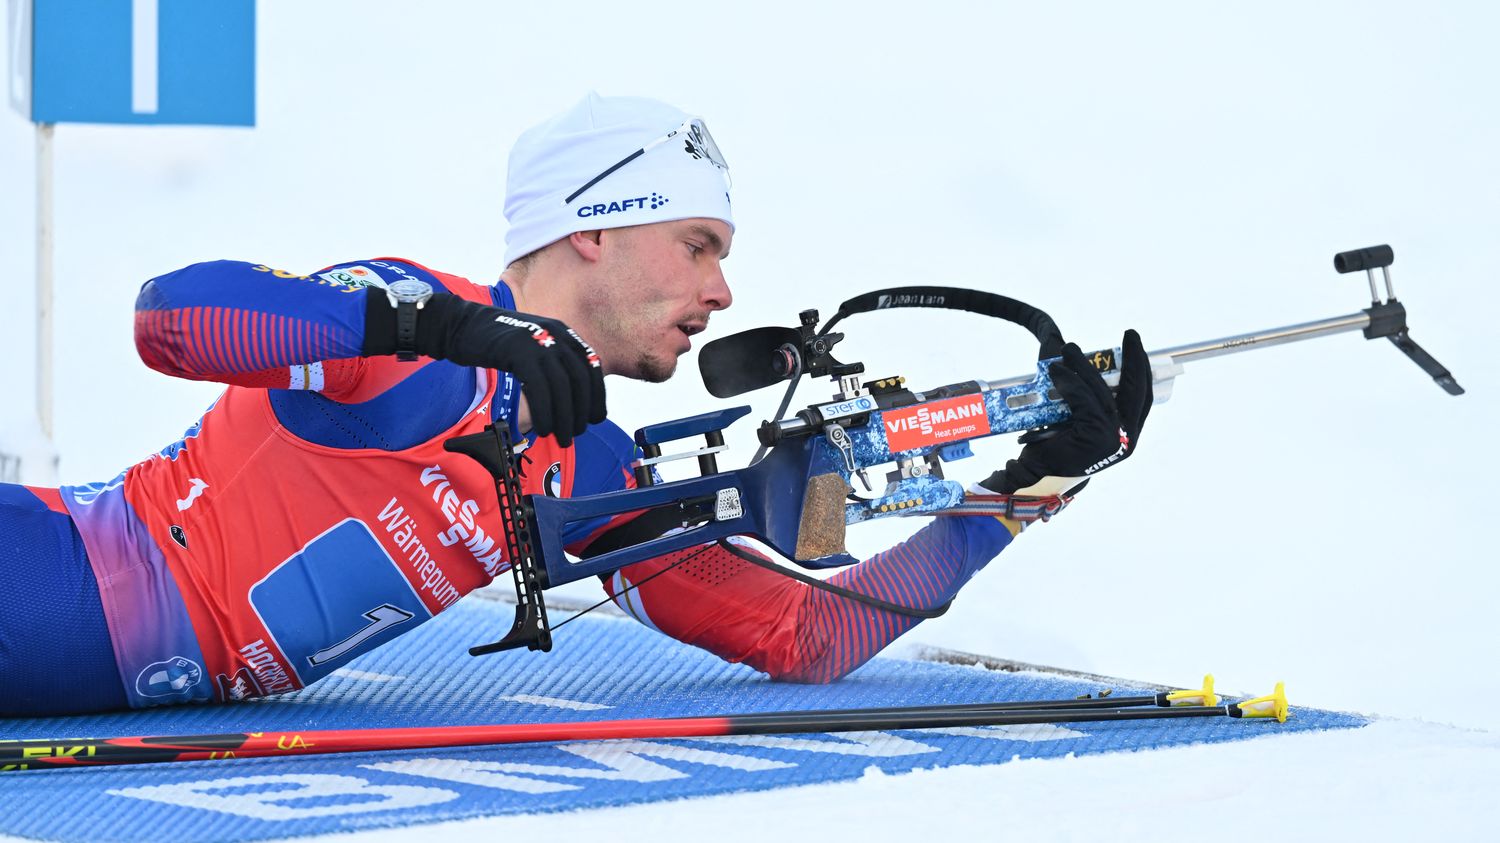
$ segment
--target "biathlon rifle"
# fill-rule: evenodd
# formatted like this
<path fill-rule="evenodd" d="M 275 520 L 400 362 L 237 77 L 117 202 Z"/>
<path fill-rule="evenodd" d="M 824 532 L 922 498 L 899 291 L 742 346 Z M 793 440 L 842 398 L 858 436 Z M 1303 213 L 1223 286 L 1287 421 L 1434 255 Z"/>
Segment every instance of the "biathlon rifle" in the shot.
<path fill-rule="evenodd" d="M 746 469 L 719 470 L 716 457 L 726 449 L 722 431 L 751 410 L 740 406 L 643 427 L 634 435 L 643 455 L 634 465 L 636 489 L 569 499 L 522 495 L 516 456 L 504 424 L 446 442 L 447 449 L 476 458 L 495 476 L 517 595 L 516 623 L 502 640 L 469 650 L 475 655 L 519 647 L 548 651 L 552 642 L 542 590 L 585 577 L 611 573 L 626 565 L 733 536 L 751 536 L 807 569 L 830 568 L 855 562 L 845 552 L 845 526 L 884 517 L 989 511 L 965 504 L 965 486 L 945 477 L 944 463 L 971 456 L 971 440 L 1028 430 L 1041 437 L 1070 418 L 1069 408 L 1054 389 L 1048 367 L 1059 359 L 1064 341 L 1054 322 L 1041 310 L 1008 297 L 968 289 L 921 286 L 879 290 L 849 299 L 820 329 L 817 310 L 802 311 L 798 328 L 760 327 L 707 343 L 698 358 L 706 388 L 719 399 L 790 381 L 776 418 L 762 423 L 757 433 L 762 447 Z M 900 376 L 862 381 L 863 363 L 840 363 L 831 352 L 845 336 L 830 329 L 850 315 L 897 308 L 945 308 L 997 317 L 1025 326 L 1041 344 L 1035 373 L 997 381 L 973 380 L 920 391 L 908 389 Z M 1386 337 L 1452 396 L 1464 393 L 1448 370 L 1409 337 L 1405 307 L 1396 298 L 1390 278 L 1393 249 L 1383 245 L 1337 254 L 1333 262 L 1338 273 L 1366 271 L 1372 299 L 1370 307 L 1349 315 L 1151 351 L 1155 402 L 1165 401 L 1187 362 L 1358 330 L 1368 339 Z M 568 524 L 639 512 L 633 523 L 596 541 L 585 559 L 566 554 L 561 539 Z M 784 417 L 799 379 L 828 376 L 837 384 L 833 398 Z M 654 468 L 664 462 L 696 457 L 701 477 L 660 483 Z M 1088 354 L 1111 388 L 1119 386 L 1119 347 Z M 663 444 L 704 436 L 703 448 L 663 455 Z M 869 472 L 890 465 L 876 492 Z M 1383 276 L 1386 299 L 1381 302 L 1375 278 L 1377 268 Z M 1029 501 L 1011 498 L 1003 515 Z M 857 478 L 867 494 L 856 494 L 850 481 Z"/>

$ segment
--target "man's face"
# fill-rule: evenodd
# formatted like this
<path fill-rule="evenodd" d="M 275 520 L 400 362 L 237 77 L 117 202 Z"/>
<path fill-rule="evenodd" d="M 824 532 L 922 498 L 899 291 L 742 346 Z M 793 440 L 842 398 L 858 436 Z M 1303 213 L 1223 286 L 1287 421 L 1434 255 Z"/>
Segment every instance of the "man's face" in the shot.
<path fill-rule="evenodd" d="M 654 382 L 666 381 L 675 371 L 679 357 L 691 348 L 690 336 L 704 331 L 711 313 L 729 307 L 733 299 L 720 265 L 729 252 L 733 232 L 725 222 L 714 219 L 689 219 L 600 231 L 600 254 L 588 292 L 587 329 L 579 329 L 598 351 L 609 373 Z"/>

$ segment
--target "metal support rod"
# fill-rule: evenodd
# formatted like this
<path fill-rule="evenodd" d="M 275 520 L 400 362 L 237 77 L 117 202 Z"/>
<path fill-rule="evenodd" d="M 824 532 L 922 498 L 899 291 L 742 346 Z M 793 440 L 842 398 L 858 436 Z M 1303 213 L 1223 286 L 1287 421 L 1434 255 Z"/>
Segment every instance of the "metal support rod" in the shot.
<path fill-rule="evenodd" d="M 1280 345 L 1346 332 L 1361 331 L 1370 324 L 1370 317 L 1365 311 L 1349 315 L 1194 343 L 1149 352 L 1151 357 L 1170 356 L 1175 364 L 1231 354 L 1258 348 Z M 986 391 L 1028 383 L 1035 375 L 1028 375 L 983 382 Z"/>
<path fill-rule="evenodd" d="M 1367 279 L 1370 290 L 1372 304 L 1379 304 L 1379 298 L 1373 268 L 1366 268 Z"/>
<path fill-rule="evenodd" d="M 643 488 L 654 484 L 651 465 L 655 463 L 661 455 L 661 447 L 656 444 L 641 445 L 644 457 L 634 468 L 635 478 L 638 486 Z"/>
<path fill-rule="evenodd" d="M 1390 271 L 1388 265 L 1381 268 L 1384 278 L 1384 282 L 1387 294 L 1387 300 L 1392 302 L 1395 298 Z"/>
<path fill-rule="evenodd" d="M 53 212 L 52 145 L 54 123 L 37 123 L 37 207 L 36 214 L 37 236 L 36 271 L 37 275 L 36 296 L 37 327 L 36 336 L 36 393 L 37 411 L 42 432 L 50 441 L 53 435 Z"/>
<path fill-rule="evenodd" d="M 1168 348 L 1153 352 L 1151 356 L 1170 355 L 1175 363 L 1181 363 L 1245 351 L 1254 348 L 1286 344 L 1335 334 L 1362 330 L 1370 324 L 1370 315 L 1362 312 L 1339 317 L 1299 324 Z"/>
<path fill-rule="evenodd" d="M 707 446 L 704 453 L 698 455 L 700 474 L 705 476 L 718 473 L 716 457 L 716 452 L 726 448 L 722 430 L 709 431 L 705 436 Z"/>

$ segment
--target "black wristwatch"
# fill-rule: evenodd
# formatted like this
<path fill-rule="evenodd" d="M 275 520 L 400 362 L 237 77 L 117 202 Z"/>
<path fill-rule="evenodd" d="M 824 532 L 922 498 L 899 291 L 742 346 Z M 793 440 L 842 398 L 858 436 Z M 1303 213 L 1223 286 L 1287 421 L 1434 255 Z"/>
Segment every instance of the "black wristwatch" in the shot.
<path fill-rule="evenodd" d="M 433 288 L 425 282 L 412 279 L 403 279 L 390 284 L 385 289 L 389 301 L 396 312 L 396 340 L 395 351 L 397 359 L 401 361 L 416 361 L 419 356 L 416 350 L 416 327 L 417 313 L 433 295 Z"/>

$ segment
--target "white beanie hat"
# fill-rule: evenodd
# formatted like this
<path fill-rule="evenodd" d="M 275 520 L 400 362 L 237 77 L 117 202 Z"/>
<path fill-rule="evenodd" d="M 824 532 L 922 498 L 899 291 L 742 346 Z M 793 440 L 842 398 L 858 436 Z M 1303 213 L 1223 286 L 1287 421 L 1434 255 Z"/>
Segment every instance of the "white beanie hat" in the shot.
<path fill-rule="evenodd" d="M 676 141 L 658 144 L 604 177 L 569 201 L 568 197 L 613 166 L 692 119 L 685 112 L 657 100 L 632 97 L 601 97 L 592 91 L 571 109 L 522 133 L 510 153 L 504 211 L 510 226 L 506 236 L 505 265 L 576 232 L 702 217 L 722 220 L 733 229 L 726 174 L 707 158 L 692 152 L 692 147 Z"/>

